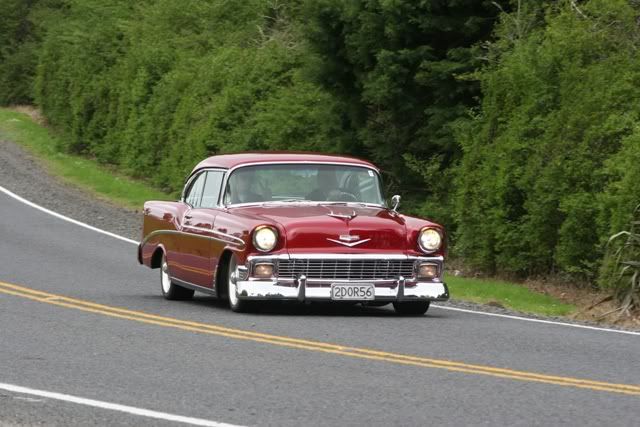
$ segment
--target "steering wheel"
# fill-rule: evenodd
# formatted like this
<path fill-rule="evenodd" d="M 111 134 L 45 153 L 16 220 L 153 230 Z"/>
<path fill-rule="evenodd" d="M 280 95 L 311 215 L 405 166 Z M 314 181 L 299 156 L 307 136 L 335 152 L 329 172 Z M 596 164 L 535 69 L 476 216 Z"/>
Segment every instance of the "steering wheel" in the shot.
<path fill-rule="evenodd" d="M 330 191 L 327 197 L 327 200 L 332 201 L 340 201 L 351 202 L 349 201 L 357 202 L 358 200 L 356 196 L 349 192 L 348 192 L 341 188 L 342 189 L 334 190 Z"/>

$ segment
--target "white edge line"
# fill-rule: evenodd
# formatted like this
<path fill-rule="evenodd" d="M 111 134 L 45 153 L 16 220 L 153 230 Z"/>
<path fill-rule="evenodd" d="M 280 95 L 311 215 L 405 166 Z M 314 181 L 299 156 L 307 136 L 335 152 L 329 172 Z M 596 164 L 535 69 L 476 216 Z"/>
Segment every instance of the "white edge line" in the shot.
<path fill-rule="evenodd" d="M 63 220 L 93 231 L 130 243 L 137 245 L 139 242 L 98 228 L 82 222 L 73 219 L 43 207 L 21 197 L 7 189 L 1 186 L 0 187 L 0 191 L 4 193 L 18 201 L 23 203 L 33 208 Z"/>
<path fill-rule="evenodd" d="M 139 416 L 200 426 L 215 427 L 238 427 L 240 426 L 201 419 L 171 414 L 119 404 L 90 399 L 64 394 L 28 388 L 4 383 L 0 383 L 0 389 L 16 393 L 52 399 L 93 407 L 121 412 Z"/>
<path fill-rule="evenodd" d="M 640 336 L 640 332 L 611 329 L 577 324 L 538 319 L 509 315 L 485 312 L 438 305 L 433 304 L 432 306 L 440 309 L 489 316 L 546 324 L 571 327 L 597 331 L 618 333 L 623 334 Z M 139 242 L 101 229 L 76 220 L 63 215 L 43 207 L 21 197 L 0 185 L 0 191 L 17 200 L 31 207 L 60 219 L 102 234 L 133 244 L 138 245 Z"/>
<path fill-rule="evenodd" d="M 494 313 L 478 311 L 453 307 L 432 304 L 431 307 L 435 307 L 440 309 L 454 311 L 476 314 L 497 317 L 520 320 L 539 323 L 558 325 L 577 328 L 599 331 L 611 332 L 632 335 L 640 335 L 640 332 L 603 328 L 585 325 L 561 322 L 539 319 L 522 317 L 518 316 Z"/>

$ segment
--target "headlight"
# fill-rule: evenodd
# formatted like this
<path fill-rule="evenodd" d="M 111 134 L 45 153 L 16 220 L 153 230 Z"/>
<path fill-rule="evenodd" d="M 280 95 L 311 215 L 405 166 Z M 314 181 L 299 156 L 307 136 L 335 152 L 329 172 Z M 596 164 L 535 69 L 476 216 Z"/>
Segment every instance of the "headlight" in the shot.
<path fill-rule="evenodd" d="M 439 231 L 435 229 L 431 228 L 424 228 L 420 233 L 418 241 L 420 247 L 424 252 L 429 253 L 437 251 L 440 247 L 442 243 L 442 237 Z"/>
<path fill-rule="evenodd" d="M 253 242 L 255 247 L 259 250 L 263 252 L 267 252 L 272 250 L 276 246 L 278 237 L 276 230 L 271 227 L 267 226 L 261 226 L 256 228 L 253 234 Z"/>

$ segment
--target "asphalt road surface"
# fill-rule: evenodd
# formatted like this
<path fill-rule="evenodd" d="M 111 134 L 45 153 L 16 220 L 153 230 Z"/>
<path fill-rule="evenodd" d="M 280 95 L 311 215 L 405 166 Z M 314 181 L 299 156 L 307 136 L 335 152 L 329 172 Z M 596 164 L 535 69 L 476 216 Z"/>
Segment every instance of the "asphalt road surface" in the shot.
<path fill-rule="evenodd" d="M 158 272 L 137 265 L 135 245 L 56 218 L 0 193 L 0 424 L 7 425 L 202 425 L 403 425 L 640 425 L 640 335 L 577 328 L 433 308 L 423 317 L 397 318 L 391 308 L 312 306 L 269 306 L 255 314 L 236 314 L 213 298 L 197 294 L 191 302 L 168 302 L 161 297 Z"/>

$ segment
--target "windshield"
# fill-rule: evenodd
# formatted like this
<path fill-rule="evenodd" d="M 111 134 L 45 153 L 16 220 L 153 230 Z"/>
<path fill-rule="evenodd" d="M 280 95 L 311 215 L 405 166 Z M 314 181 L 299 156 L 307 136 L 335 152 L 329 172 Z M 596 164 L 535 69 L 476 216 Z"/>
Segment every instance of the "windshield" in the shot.
<path fill-rule="evenodd" d="M 270 164 L 266 165 L 247 166 L 239 168 L 232 173 L 228 180 L 224 197 L 224 205 L 241 203 L 278 202 L 284 203 L 295 202 L 346 202 L 382 205 L 383 201 L 380 186 L 379 176 L 374 170 L 364 167 L 341 165 L 313 164 Z"/>

